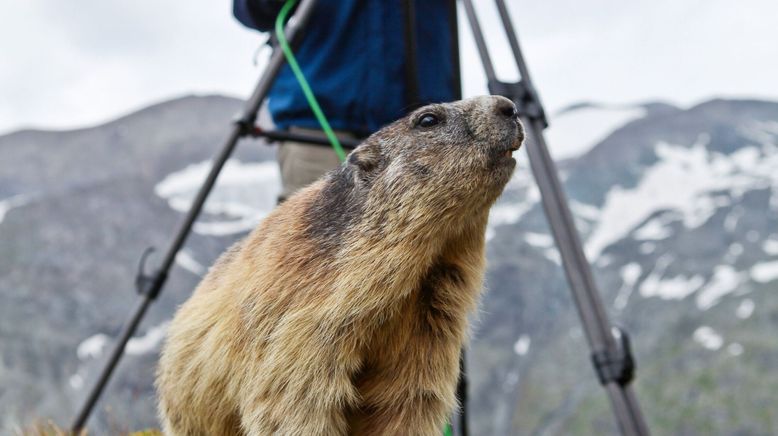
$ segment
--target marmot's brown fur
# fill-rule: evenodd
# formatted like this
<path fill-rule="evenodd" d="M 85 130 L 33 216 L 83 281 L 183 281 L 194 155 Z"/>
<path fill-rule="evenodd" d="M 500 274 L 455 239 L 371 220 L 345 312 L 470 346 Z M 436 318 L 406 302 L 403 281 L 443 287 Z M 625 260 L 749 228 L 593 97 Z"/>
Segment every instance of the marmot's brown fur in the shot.
<path fill-rule="evenodd" d="M 488 212 L 512 174 L 515 164 L 510 152 L 518 148 L 524 136 L 512 103 L 503 97 L 481 97 L 452 103 L 427 106 L 375 133 L 349 155 L 348 162 L 277 207 L 250 235 L 221 256 L 189 300 L 180 309 L 171 324 L 159 365 L 157 384 L 161 418 L 167 435 L 439 435 L 454 408 L 460 350 L 466 338 L 468 313 L 476 307 L 484 270 L 484 243 Z"/>

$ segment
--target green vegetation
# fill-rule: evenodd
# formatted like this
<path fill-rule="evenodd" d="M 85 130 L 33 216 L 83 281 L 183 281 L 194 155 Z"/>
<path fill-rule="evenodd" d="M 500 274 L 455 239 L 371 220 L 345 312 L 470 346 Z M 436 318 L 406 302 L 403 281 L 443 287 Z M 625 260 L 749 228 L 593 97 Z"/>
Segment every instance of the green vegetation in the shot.
<path fill-rule="evenodd" d="M 719 349 L 707 349 L 693 339 L 691 332 L 702 323 L 700 312 L 687 305 L 689 315 L 666 328 L 654 344 L 641 339 L 638 331 L 637 343 L 653 350 L 650 354 L 638 353 L 638 368 L 635 389 L 653 435 L 709 435 L 713 434 L 764 435 L 778 434 L 778 420 L 774 416 L 778 386 L 778 374 L 773 370 L 778 362 L 778 350 L 775 339 L 775 324 L 778 319 L 778 303 L 767 288 L 749 294 L 759 309 L 749 318 L 741 319 L 733 315 L 740 298 L 727 299 L 704 314 L 705 324 L 710 326 L 723 337 L 723 343 Z M 559 339 L 536 351 L 548 364 L 543 366 L 535 362 L 524 376 L 514 424 L 518 434 L 549 434 L 572 435 L 617 434 L 607 396 L 592 379 L 591 369 L 585 359 L 589 353 L 567 335 L 554 335 Z M 656 322 L 666 322 L 661 314 L 657 314 Z"/>

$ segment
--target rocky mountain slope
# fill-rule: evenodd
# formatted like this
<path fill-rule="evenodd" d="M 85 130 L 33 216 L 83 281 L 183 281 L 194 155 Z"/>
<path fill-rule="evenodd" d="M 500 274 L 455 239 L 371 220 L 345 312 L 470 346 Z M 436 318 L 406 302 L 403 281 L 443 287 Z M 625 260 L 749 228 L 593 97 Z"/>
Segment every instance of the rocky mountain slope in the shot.
<path fill-rule="evenodd" d="M 778 345 L 771 339 L 778 320 L 778 303 L 770 294 L 778 283 L 778 104 L 758 101 L 713 100 L 685 110 L 659 103 L 618 107 L 583 103 L 555 115 L 549 135 L 553 154 L 559 158 L 565 184 L 605 302 L 613 318 L 631 333 L 638 364 L 637 393 L 654 434 L 774 434 L 778 427 L 771 413 L 776 404 Z M 240 102 L 216 96 L 184 98 L 159 104 L 98 127 L 66 132 L 23 131 L 0 137 L 0 427 L 5 433 L 41 416 L 68 423 L 134 302 L 133 280 L 140 252 L 152 244 L 164 250 Z M 469 356 L 471 425 L 475 435 L 522 434 L 551 435 L 616 433 L 606 397 L 596 382 L 580 328 L 526 160 L 490 216 L 487 288 Z M 91 424 L 97 434 L 156 426 L 152 380 L 159 344 L 170 316 L 219 253 L 271 210 L 279 186 L 271 147 L 248 140 L 229 163 L 186 249 L 180 254 L 165 291 L 144 322 Z"/>
<path fill-rule="evenodd" d="M 770 375 L 778 361 L 778 347 L 770 339 L 776 323 L 776 303 L 770 292 L 778 285 L 778 103 L 714 100 L 685 110 L 652 104 L 644 115 L 613 131 L 586 153 L 561 164 L 567 191 L 605 302 L 613 319 L 631 332 L 638 363 L 637 392 L 654 434 L 774 434 L 778 428 L 770 413 L 775 405 L 776 378 Z M 529 177 L 518 174 L 496 211 L 507 213 L 496 223 L 489 251 L 489 295 L 485 300 L 482 321 L 471 358 L 477 394 L 474 402 L 500 412 L 481 416 L 476 427 L 492 434 L 606 434 L 615 432 L 607 401 L 591 374 L 589 355 L 535 191 Z"/>

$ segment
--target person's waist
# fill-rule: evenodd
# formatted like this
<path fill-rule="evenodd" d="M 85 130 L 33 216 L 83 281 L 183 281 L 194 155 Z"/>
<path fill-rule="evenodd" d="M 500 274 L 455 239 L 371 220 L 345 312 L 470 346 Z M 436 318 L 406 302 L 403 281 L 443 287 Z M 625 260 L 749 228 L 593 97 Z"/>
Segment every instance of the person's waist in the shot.
<path fill-rule="evenodd" d="M 294 126 L 290 126 L 287 130 L 292 133 L 296 133 L 318 137 L 326 138 L 326 136 L 322 129 L 311 128 L 307 127 Z M 356 140 L 361 140 L 365 138 L 370 135 L 360 134 L 349 130 L 337 129 L 333 129 L 333 132 L 340 138 L 346 138 Z"/>
<path fill-rule="evenodd" d="M 357 96 L 345 93 L 335 98 L 323 92 L 316 96 L 323 109 L 332 128 L 353 134 L 357 139 L 364 139 L 381 127 L 395 120 L 398 111 L 389 109 L 389 107 L 397 107 L 401 102 L 389 102 L 377 108 L 369 106 L 363 102 L 359 102 Z M 293 126 L 317 130 L 321 129 L 317 119 L 313 116 L 310 106 L 303 96 L 295 91 L 290 91 L 279 95 L 271 94 L 269 109 L 274 122 L 278 128 L 287 129 Z"/>
<path fill-rule="evenodd" d="M 320 129 L 295 126 L 290 126 L 286 129 L 289 133 L 310 138 L 315 138 L 325 140 L 322 142 L 312 142 L 307 145 L 331 147 L 329 140 L 325 133 Z M 342 147 L 348 151 L 354 149 L 366 136 L 359 135 L 351 131 L 339 129 L 333 129 L 333 132 L 340 141 Z M 294 142 L 306 143 L 305 139 L 301 138 Z"/>

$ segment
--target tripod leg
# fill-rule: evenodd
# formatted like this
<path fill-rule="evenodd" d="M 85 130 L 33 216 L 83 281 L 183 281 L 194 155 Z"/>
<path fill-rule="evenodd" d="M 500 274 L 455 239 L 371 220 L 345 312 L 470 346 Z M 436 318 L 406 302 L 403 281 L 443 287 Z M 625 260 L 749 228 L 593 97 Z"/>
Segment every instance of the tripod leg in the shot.
<path fill-rule="evenodd" d="M 576 229 L 555 165 L 549 154 L 543 133 L 547 123 L 541 103 L 532 85 L 528 70 L 519 46 L 518 39 L 511 23 L 504 0 L 495 0 L 506 33 L 521 77 L 521 82 L 511 84 L 498 81 L 496 77 L 489 53 L 471 0 L 463 0 L 466 12 L 489 83 L 490 92 L 503 95 L 514 100 L 531 139 L 527 147 L 533 174 L 538 185 L 544 210 L 561 257 L 566 276 L 590 347 L 593 351 L 593 357 L 604 355 L 608 358 L 615 356 L 623 357 L 631 363 L 632 359 L 628 348 L 619 350 L 612 334 L 611 325 L 595 284 L 589 264 L 584 254 L 581 241 Z M 629 377 L 607 371 L 607 379 L 603 376 L 606 372 L 601 366 L 595 366 L 609 397 L 622 434 L 629 435 L 648 435 L 649 432 L 630 386 L 632 372 L 625 372 Z"/>
<path fill-rule="evenodd" d="M 178 252 L 184 244 L 190 233 L 191 229 L 215 183 L 224 165 L 231 155 L 239 139 L 249 133 L 254 124 L 260 107 L 284 62 L 283 52 L 275 50 L 266 69 L 260 78 L 252 94 L 245 104 L 243 111 L 233 126 L 216 157 L 209 173 L 179 228 L 158 270 L 151 277 L 141 277 L 138 290 L 142 295 L 142 300 L 137 306 L 130 319 L 123 329 L 118 341 L 114 347 L 109 358 L 71 425 L 71 429 L 74 434 L 79 434 L 84 427 L 94 407 L 105 388 L 124 351 L 126 344 L 137 328 L 151 303 L 161 291 Z M 306 23 L 317 0 L 303 0 L 286 29 L 287 40 L 294 41 Z"/>
<path fill-rule="evenodd" d="M 460 374 L 456 392 L 458 401 L 460 405 L 459 424 L 459 436 L 468 436 L 468 427 L 467 406 L 468 396 L 467 398 L 468 385 L 466 371 L 466 351 L 463 349 L 460 356 Z"/>
<path fill-rule="evenodd" d="M 565 271 L 583 327 L 591 349 L 595 352 L 602 350 L 614 350 L 616 346 L 611 330 L 609 321 L 595 284 L 579 238 L 553 162 L 550 156 L 542 134 L 543 122 L 537 119 L 531 120 L 525 116 L 521 119 L 527 126 L 532 140 L 527 148 L 533 173 L 538 184 L 547 218 L 562 259 Z M 628 383 L 621 384 L 611 381 L 604 385 L 610 399 L 614 414 L 622 434 L 627 435 L 648 435 L 649 431 L 644 421 L 640 408 Z"/>

